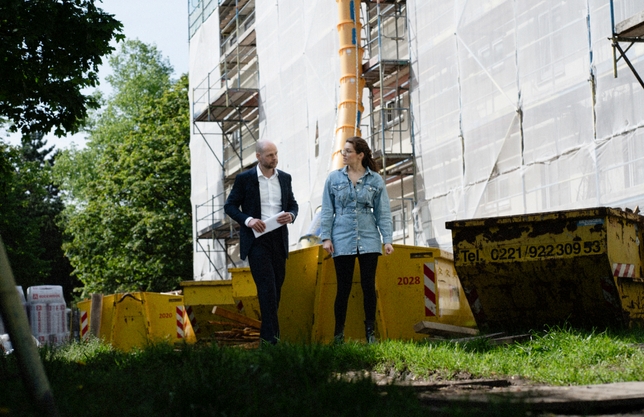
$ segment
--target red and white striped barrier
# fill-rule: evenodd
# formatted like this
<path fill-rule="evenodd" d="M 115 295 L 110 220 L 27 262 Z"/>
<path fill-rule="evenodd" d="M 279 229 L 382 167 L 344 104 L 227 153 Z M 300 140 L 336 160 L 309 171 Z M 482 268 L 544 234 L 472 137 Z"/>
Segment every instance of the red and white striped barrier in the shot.
<path fill-rule="evenodd" d="M 194 312 L 192 306 L 186 306 L 186 314 L 190 322 L 194 332 L 196 334 L 200 333 L 200 330 L 198 322 L 194 314 Z"/>
<path fill-rule="evenodd" d="M 626 277 L 633 278 L 635 274 L 635 265 L 631 264 L 617 263 L 612 264 L 613 277 Z"/>
<path fill-rule="evenodd" d="M 424 263 L 424 286 L 425 312 L 425 316 L 430 316 L 434 317 L 437 315 L 436 310 L 436 284 L 435 267 L 434 263 Z"/>
<path fill-rule="evenodd" d="M 176 306 L 176 316 L 177 338 L 182 340 L 185 336 L 185 330 L 184 326 L 185 316 L 185 311 L 183 306 Z"/>
<path fill-rule="evenodd" d="M 89 336 L 89 323 L 88 312 L 86 311 L 81 311 L 80 318 L 80 334 L 81 340 L 86 340 Z"/>

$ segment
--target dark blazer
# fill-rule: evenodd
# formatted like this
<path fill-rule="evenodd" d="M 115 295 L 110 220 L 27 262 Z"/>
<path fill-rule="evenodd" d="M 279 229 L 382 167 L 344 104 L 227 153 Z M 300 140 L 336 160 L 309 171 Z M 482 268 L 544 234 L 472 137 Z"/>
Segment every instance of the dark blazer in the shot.
<path fill-rule="evenodd" d="M 232 189 L 225 203 L 224 208 L 225 213 L 240 225 L 240 256 L 242 260 L 246 259 L 255 238 L 253 230 L 245 225 L 246 219 L 250 217 L 261 219 L 261 206 L 259 184 L 256 166 L 236 176 Z M 280 183 L 282 210 L 293 214 L 294 220 L 298 213 L 298 205 L 294 197 L 291 184 L 293 180 L 290 175 L 278 169 L 278 178 Z M 285 251 L 286 257 L 288 257 L 288 228 L 284 226 L 279 228 Z"/>

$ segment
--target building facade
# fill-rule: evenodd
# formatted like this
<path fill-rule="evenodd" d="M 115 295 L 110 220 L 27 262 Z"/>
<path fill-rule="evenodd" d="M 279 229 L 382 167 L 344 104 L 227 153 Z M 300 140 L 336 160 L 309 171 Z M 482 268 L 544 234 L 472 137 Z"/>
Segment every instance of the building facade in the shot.
<path fill-rule="evenodd" d="M 255 164 L 255 141 L 265 138 L 278 144 L 280 168 L 292 174 L 295 197 L 300 205 L 300 216 L 290 228 L 291 250 L 310 243 L 315 232 L 323 185 L 332 164 L 338 129 L 347 124 L 338 118 L 348 100 L 341 87 L 347 80 L 342 58 L 347 48 L 341 39 L 348 22 L 341 9 L 345 2 L 353 3 L 359 64 L 360 114 L 354 123 L 379 158 L 390 195 L 396 243 L 439 247 L 451 251 L 451 232 L 445 228 L 445 221 L 604 206 L 634 209 L 644 202 L 644 90 L 636 72 L 644 67 L 638 20 L 644 5 L 637 0 L 583 0 L 522 2 L 514 0 L 469 1 L 465 0 L 336 0 L 190 0 L 190 83 L 193 125 L 191 141 L 195 246 L 194 279 L 228 279 L 227 267 L 242 266 L 237 253 L 236 226 L 223 214 L 223 204 L 235 175 Z"/>

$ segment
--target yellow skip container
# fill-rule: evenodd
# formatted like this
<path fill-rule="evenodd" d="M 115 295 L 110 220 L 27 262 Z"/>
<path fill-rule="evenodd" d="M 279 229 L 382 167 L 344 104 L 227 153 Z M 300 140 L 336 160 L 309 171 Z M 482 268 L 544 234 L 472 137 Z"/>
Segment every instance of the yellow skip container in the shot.
<path fill-rule="evenodd" d="M 377 336 L 382 339 L 421 340 L 427 336 L 415 332 L 414 325 L 423 321 L 472 328 L 477 326 L 454 268 L 451 254 L 436 248 L 394 245 L 395 250 L 392 255 L 380 257 L 376 275 L 376 288 L 378 296 L 376 322 Z M 334 261 L 318 244 L 290 252 L 286 265 L 286 279 L 282 288 L 281 299 L 278 313 L 282 340 L 294 343 L 328 343 L 332 342 L 335 320 L 333 307 L 337 290 Z M 231 281 L 203 281 L 193 284 L 182 282 L 186 303 L 194 307 L 197 302 L 207 305 L 208 315 L 212 318 L 211 310 L 219 301 L 224 308 L 236 308 L 241 305 L 236 311 L 249 317 L 260 320 L 256 289 L 249 268 L 231 268 Z M 356 265 L 345 325 L 346 339 L 365 340 L 363 299 L 358 265 Z M 208 337 L 208 332 L 200 328 L 197 338 Z M 220 291 L 212 292 L 214 287 L 220 287 Z"/>
<path fill-rule="evenodd" d="M 582 327 L 598 327 L 642 324 L 644 316 L 644 281 L 642 277 L 642 232 L 644 217 L 627 211 L 613 208 L 600 207 L 596 208 L 447 222 L 446 227 L 452 230 L 455 266 L 478 325 L 483 330 L 521 330 L 565 323 Z"/>
<path fill-rule="evenodd" d="M 92 333 L 115 347 L 124 351 L 128 351 L 136 347 L 142 348 L 149 344 L 162 342 L 173 343 L 194 343 L 196 339 L 183 303 L 183 297 L 179 295 L 144 292 L 133 293 L 113 294 L 82 301 L 77 304 L 80 315 L 81 328 L 80 333 L 83 338 L 87 338 Z M 92 314 L 100 314 L 100 317 L 92 319 Z M 98 328 L 90 329 L 90 323 L 94 324 Z M 99 304 L 92 306 L 93 300 Z"/>

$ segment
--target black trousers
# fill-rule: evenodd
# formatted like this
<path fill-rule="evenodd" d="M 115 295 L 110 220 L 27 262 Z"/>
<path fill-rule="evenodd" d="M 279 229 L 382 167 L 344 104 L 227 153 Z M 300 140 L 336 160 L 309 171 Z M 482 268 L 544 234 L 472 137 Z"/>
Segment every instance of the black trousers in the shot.
<path fill-rule="evenodd" d="M 337 292 L 334 306 L 335 322 L 335 334 L 342 332 L 345 324 L 348 302 L 351 290 L 356 257 L 359 263 L 361 284 L 363 293 L 364 305 L 365 321 L 375 321 L 376 305 L 375 277 L 379 253 L 366 253 L 364 254 L 338 256 L 333 258 L 336 270 L 337 284 Z"/>
<path fill-rule="evenodd" d="M 261 318 L 260 339 L 275 345 L 279 339 L 279 332 L 278 311 L 282 286 L 285 278 L 286 255 L 284 251 L 280 229 L 276 229 L 255 239 L 250 250 L 248 257 L 251 273 L 257 289 Z"/>

